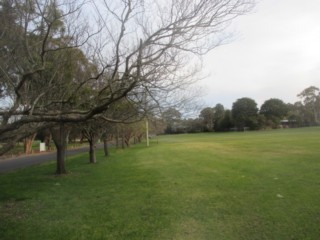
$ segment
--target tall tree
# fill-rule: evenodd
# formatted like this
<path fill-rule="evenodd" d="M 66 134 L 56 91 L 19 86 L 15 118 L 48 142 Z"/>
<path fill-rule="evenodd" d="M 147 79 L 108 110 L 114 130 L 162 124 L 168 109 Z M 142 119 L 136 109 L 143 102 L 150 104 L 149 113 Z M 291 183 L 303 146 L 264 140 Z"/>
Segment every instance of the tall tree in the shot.
<path fill-rule="evenodd" d="M 320 93 L 319 88 L 318 88 L 314 86 L 310 86 L 302 91 L 298 96 L 299 97 L 303 99 L 303 101 L 305 109 L 306 112 L 310 111 L 313 115 L 313 122 L 317 124 L 319 124 L 320 116 Z"/>

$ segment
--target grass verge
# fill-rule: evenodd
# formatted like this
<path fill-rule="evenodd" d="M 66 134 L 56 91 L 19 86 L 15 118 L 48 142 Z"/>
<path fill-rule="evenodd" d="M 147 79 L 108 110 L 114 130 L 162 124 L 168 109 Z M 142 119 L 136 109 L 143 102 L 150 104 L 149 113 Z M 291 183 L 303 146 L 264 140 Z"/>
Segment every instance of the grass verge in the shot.
<path fill-rule="evenodd" d="M 141 144 L 126 150 L 113 150 L 110 158 L 104 158 L 102 152 L 98 153 L 98 164 L 89 165 L 87 153 L 68 159 L 67 166 L 71 173 L 65 176 L 59 177 L 53 175 L 55 162 L 0 175 L 0 239 L 166 239 L 320 239 L 320 177 L 320 152 L 319 148 L 320 128 L 305 128 L 274 131 L 215 134 L 199 134 L 168 136 L 159 137 L 148 149 Z"/>

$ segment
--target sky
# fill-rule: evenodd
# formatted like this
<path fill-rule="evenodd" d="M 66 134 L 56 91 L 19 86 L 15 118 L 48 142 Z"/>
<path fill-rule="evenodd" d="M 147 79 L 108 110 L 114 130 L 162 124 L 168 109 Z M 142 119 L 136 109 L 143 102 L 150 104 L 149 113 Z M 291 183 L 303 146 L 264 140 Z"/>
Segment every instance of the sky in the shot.
<path fill-rule="evenodd" d="M 293 103 L 300 100 L 297 95 L 309 86 L 315 86 L 320 88 L 320 0 L 259 0 L 252 12 L 234 20 L 227 30 L 233 33 L 232 41 L 213 50 L 204 57 L 204 72 L 207 77 L 199 82 L 204 90 L 204 106 L 212 107 L 219 103 L 223 104 L 225 108 L 231 109 L 233 102 L 242 97 L 248 97 L 254 99 L 260 107 L 263 102 L 271 98 L 278 98 L 287 103 Z"/>

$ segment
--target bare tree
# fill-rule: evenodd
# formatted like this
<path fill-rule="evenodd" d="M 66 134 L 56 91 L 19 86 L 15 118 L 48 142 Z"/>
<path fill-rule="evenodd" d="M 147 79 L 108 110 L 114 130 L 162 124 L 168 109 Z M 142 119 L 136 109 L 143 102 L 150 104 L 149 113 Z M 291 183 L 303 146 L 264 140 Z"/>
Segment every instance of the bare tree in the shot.
<path fill-rule="evenodd" d="M 96 163 L 97 160 L 96 159 L 95 151 L 97 142 L 98 142 L 102 135 L 106 126 L 104 125 L 104 121 L 94 120 L 94 119 L 84 123 L 82 126 L 82 132 L 84 136 L 85 136 L 89 143 L 89 162 L 92 163 Z"/>
<path fill-rule="evenodd" d="M 62 112 L 77 108 L 81 108 L 88 88 L 88 84 L 75 92 L 74 86 L 85 85 L 87 79 L 91 77 L 94 71 L 93 67 L 79 47 L 85 43 L 92 33 L 86 32 L 80 22 L 77 29 L 71 24 L 67 24 L 72 17 L 76 18 L 83 4 L 69 1 L 20 1 L 4 0 L 0 6 L 1 16 L 3 23 L 1 30 L 1 40 L 2 46 L 0 54 L 0 72 L 2 95 L 0 101 L 0 114 L 1 118 L 0 133 L 0 141 L 6 142 L 0 153 L 7 151 L 16 141 L 32 134 L 42 128 L 46 127 L 53 122 L 59 123 L 64 121 Z"/>
<path fill-rule="evenodd" d="M 1 120 L 0 133 L 0 141 L 6 140 L 7 144 L 0 149 L 1 155 L 19 139 L 24 137 L 22 133 L 24 129 L 32 129 L 33 132 L 49 123 L 57 123 L 61 124 L 84 121 L 104 114 L 114 103 L 124 99 L 133 104 L 140 105 L 148 94 L 149 105 L 160 105 L 164 97 L 169 98 L 175 90 L 185 88 L 193 82 L 197 69 L 194 65 L 193 56 L 201 56 L 222 43 L 225 38 L 223 31 L 232 19 L 249 11 L 252 6 L 252 0 L 174 0 L 158 1 L 128 0 L 118 1 L 104 0 L 99 3 L 82 1 L 46 0 L 28 0 L 22 1 L 4 0 L 0 6 L 1 18 L 5 24 L 0 28 L 1 32 L 3 47 L 0 53 L 1 102 L 0 111 Z M 89 16 L 88 11 L 93 18 L 85 19 L 81 16 Z M 112 122 L 118 119 L 106 119 Z"/>

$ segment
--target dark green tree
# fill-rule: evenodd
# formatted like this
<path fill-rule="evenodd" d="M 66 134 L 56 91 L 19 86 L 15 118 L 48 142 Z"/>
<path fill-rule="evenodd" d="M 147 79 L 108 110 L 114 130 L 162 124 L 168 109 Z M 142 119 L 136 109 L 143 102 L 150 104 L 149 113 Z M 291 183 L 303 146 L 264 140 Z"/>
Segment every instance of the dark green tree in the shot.
<path fill-rule="evenodd" d="M 250 98 L 245 97 L 239 99 L 235 102 L 233 103 L 232 110 L 232 116 L 234 123 L 238 130 L 242 130 L 246 127 L 250 128 L 252 130 L 257 128 L 258 126 L 257 120 L 258 112 L 257 104 L 254 100 Z"/>
<path fill-rule="evenodd" d="M 270 99 L 265 101 L 262 105 L 260 109 L 260 114 L 261 114 L 265 116 L 267 125 L 269 125 L 274 128 L 277 128 L 280 124 L 280 120 L 282 120 L 287 114 L 289 109 L 288 108 L 288 107 L 282 100 L 274 98 L 272 98 Z"/>
<path fill-rule="evenodd" d="M 225 110 L 224 112 L 224 116 L 219 125 L 219 130 L 217 131 L 230 131 L 233 127 L 234 129 L 234 124 L 232 119 L 231 110 Z"/>
<path fill-rule="evenodd" d="M 224 107 L 223 105 L 218 103 L 218 105 L 217 103 L 213 109 L 214 109 L 214 127 L 215 131 L 220 131 L 222 130 L 221 125 L 220 127 L 222 121 L 224 117 L 225 112 Z"/>

